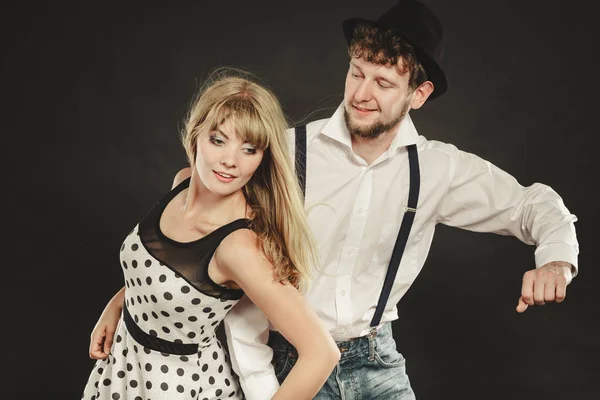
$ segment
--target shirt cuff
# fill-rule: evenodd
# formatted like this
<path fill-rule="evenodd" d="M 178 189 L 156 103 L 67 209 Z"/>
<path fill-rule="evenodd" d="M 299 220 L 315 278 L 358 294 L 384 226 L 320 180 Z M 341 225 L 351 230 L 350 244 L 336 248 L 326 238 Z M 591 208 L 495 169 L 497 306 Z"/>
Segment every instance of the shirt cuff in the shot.
<path fill-rule="evenodd" d="M 272 398 L 279 388 L 279 383 L 275 375 L 271 374 L 265 375 L 253 376 L 244 380 L 240 380 L 240 384 L 245 396 L 245 400 L 267 400 Z"/>
<path fill-rule="evenodd" d="M 578 272 L 578 250 L 564 243 L 554 243 L 552 244 L 548 244 L 538 247 L 535 252 L 535 259 L 536 267 L 538 268 L 550 262 L 561 261 L 570 263 L 573 267 L 572 272 L 574 278 Z"/>

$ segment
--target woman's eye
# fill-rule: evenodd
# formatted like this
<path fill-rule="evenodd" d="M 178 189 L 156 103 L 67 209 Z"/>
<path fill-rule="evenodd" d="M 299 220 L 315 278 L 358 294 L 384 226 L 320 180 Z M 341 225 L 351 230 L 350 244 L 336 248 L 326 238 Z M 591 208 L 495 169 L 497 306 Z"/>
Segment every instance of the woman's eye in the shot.
<path fill-rule="evenodd" d="M 256 154 L 256 152 L 257 152 L 255 148 L 243 148 L 243 150 L 246 154 L 250 154 L 251 155 Z"/>
<path fill-rule="evenodd" d="M 209 138 L 209 140 L 212 144 L 219 145 L 223 145 L 224 143 L 224 141 L 220 138 L 216 137 L 218 136 L 211 135 Z"/>

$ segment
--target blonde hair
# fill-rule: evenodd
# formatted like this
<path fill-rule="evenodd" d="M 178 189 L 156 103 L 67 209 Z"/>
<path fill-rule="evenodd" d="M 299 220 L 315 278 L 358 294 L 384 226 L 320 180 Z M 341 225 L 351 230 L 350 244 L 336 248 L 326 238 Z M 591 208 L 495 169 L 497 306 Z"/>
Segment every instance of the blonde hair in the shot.
<path fill-rule="evenodd" d="M 317 266 L 318 261 L 312 236 L 308 225 L 298 182 L 292 166 L 286 137 L 287 121 L 279 102 L 273 93 L 248 72 L 230 68 L 218 68 L 209 76 L 191 107 L 182 134 L 182 140 L 190 165 L 194 165 L 198 135 L 217 129 L 225 120 L 231 121 L 239 138 L 250 143 L 264 151 L 262 161 L 250 180 L 243 188 L 245 198 L 252 211 L 251 228 L 259 236 L 262 251 L 275 268 L 275 278 L 281 282 L 288 281 L 296 287 L 304 287 L 310 275 L 310 264 Z"/>

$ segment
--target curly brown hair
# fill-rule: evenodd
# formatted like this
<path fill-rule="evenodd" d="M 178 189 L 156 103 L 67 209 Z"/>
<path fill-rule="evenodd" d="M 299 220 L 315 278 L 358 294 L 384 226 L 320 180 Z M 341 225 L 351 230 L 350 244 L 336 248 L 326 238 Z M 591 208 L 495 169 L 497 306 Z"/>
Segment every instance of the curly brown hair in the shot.
<path fill-rule="evenodd" d="M 354 28 L 353 37 L 348 50 L 348 53 L 351 58 L 361 58 L 369 62 L 382 65 L 396 65 L 399 72 L 403 74 L 409 71 L 409 88 L 414 91 L 420 85 L 428 80 L 427 74 L 424 68 L 417 58 L 415 48 L 400 36 L 391 30 L 383 30 L 364 23 L 359 23 Z"/>

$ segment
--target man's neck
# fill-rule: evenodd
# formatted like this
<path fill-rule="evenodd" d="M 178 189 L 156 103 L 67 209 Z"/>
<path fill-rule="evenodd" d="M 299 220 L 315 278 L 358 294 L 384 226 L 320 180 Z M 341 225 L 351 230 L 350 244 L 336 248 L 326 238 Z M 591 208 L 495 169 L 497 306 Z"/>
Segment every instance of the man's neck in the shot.
<path fill-rule="evenodd" d="M 390 146 L 398 130 L 398 126 L 395 127 L 375 138 L 365 138 L 354 135 L 351 136 L 353 152 L 364 160 L 369 166 L 382 155 Z"/>

